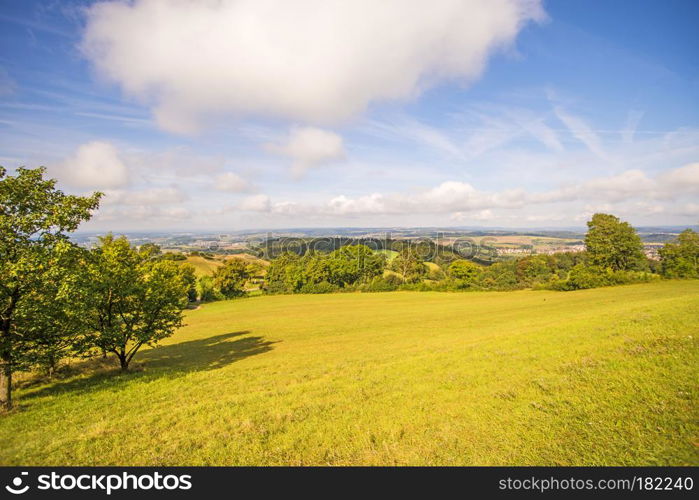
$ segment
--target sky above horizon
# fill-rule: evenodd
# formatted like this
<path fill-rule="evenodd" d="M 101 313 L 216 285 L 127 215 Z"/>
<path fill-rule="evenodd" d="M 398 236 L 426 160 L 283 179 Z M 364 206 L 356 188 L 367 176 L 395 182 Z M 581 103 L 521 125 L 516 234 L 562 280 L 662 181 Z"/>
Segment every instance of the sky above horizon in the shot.
<path fill-rule="evenodd" d="M 256 0 L 24 1 L 0 0 L 0 164 L 8 168 L 45 166 L 64 191 L 80 194 L 98 190 L 105 193 L 99 212 L 81 230 L 236 230 L 256 228 L 436 226 L 581 227 L 593 212 L 609 212 L 638 225 L 694 225 L 699 216 L 699 1 L 639 1 L 389 0 Z"/>

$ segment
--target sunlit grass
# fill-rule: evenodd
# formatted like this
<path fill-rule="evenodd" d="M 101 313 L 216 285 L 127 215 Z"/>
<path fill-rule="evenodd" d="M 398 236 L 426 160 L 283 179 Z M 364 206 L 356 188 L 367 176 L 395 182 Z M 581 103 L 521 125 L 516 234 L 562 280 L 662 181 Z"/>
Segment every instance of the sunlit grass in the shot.
<path fill-rule="evenodd" d="M 0 464 L 156 465 L 215 464 L 533 464 L 598 465 L 699 464 L 699 386 L 699 281 L 674 281 L 564 293 L 543 291 L 468 293 L 400 292 L 373 294 L 266 296 L 208 304 L 187 314 L 187 325 L 161 347 L 141 353 L 135 372 L 125 375 L 91 368 L 48 384 L 29 385 L 17 392 L 19 409 L 0 418 Z"/>
<path fill-rule="evenodd" d="M 223 265 L 220 261 L 209 259 L 199 256 L 187 256 L 186 261 L 181 261 L 187 263 L 193 266 L 195 270 L 195 275 L 198 277 L 212 275 L 215 270 L 219 267 Z"/>

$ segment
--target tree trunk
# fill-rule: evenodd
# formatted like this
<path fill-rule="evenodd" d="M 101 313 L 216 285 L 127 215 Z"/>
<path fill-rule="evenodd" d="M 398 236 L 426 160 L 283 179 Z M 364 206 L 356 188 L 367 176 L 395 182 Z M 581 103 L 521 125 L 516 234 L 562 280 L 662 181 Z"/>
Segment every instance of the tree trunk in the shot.
<path fill-rule="evenodd" d="M 12 369 L 9 360 L 4 359 L 0 361 L 0 410 L 9 411 L 12 407 Z"/>
<path fill-rule="evenodd" d="M 118 356 L 120 363 L 122 373 L 123 372 L 128 371 L 129 360 L 125 354 L 119 354 Z"/>

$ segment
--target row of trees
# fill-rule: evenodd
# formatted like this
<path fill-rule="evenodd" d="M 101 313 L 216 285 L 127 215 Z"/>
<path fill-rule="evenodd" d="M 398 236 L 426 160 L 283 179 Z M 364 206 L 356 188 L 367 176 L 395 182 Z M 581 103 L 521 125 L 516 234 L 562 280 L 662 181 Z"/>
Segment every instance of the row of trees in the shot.
<path fill-rule="evenodd" d="M 15 176 L 8 176 L 5 169 L 0 167 L 0 331 L 0 409 L 11 409 L 13 373 L 39 367 L 51 373 L 64 356 L 93 356 L 114 353 L 124 371 L 142 346 L 154 344 L 173 333 L 182 323 L 182 311 L 186 307 L 195 283 L 193 269 L 159 257 L 156 245 L 145 245 L 138 249 L 132 247 L 126 238 L 103 237 L 96 248 L 88 251 L 73 244 L 67 237 L 98 208 L 101 192 L 85 197 L 67 195 L 55 188 L 55 181 L 43 179 L 44 169 L 18 169 Z"/>
<path fill-rule="evenodd" d="M 498 262 L 487 266 L 459 257 L 435 259 L 429 266 L 422 258 L 421 248 L 406 245 L 390 263 L 380 254 L 363 245 L 346 246 L 329 253 L 310 252 L 302 256 L 292 253 L 286 253 L 273 260 L 267 274 L 266 291 L 273 293 L 324 293 L 342 290 L 385 291 L 398 289 L 431 290 L 483 289 L 490 290 L 509 290 L 527 288 L 547 288 L 559 290 L 572 290 L 652 280 L 662 276 L 670 278 L 699 278 L 699 234 L 689 229 L 680 234 L 676 241 L 666 244 L 660 252 L 660 262 L 648 259 L 644 254 L 642 241 L 631 225 L 610 214 L 595 214 L 588 223 L 588 231 L 585 238 L 586 252 L 565 252 L 549 255 L 536 255 Z"/>
<path fill-rule="evenodd" d="M 659 252 L 661 260 L 661 270 L 663 275 L 673 278 L 699 278 L 699 234 L 689 228 L 681 233 L 675 241 L 665 244 Z"/>
<path fill-rule="evenodd" d="M 267 270 L 265 284 L 265 290 L 269 293 L 319 293 L 333 291 L 360 283 L 365 283 L 382 274 L 385 268 L 386 260 L 385 256 L 377 253 L 364 245 L 353 245 L 343 247 L 330 253 L 310 252 L 303 256 L 287 252 L 274 259 Z"/>
<path fill-rule="evenodd" d="M 0 167 L 0 358 L 0 409 L 12 407 L 12 377 L 18 371 L 41 367 L 51 374 L 63 357 L 114 354 L 124 371 L 143 345 L 154 345 L 182 325 L 182 314 L 189 301 L 243 296 L 246 283 L 260 272 L 241 260 L 229 259 L 209 277 L 195 278 L 194 269 L 150 244 L 134 249 L 125 237 L 104 236 L 95 249 L 87 250 L 74 245 L 68 236 L 98 208 L 101 192 L 85 197 L 68 195 L 55 188 L 55 181 L 43 179 L 44 170 L 19 168 L 13 177 Z M 420 257 L 427 254 L 406 244 L 389 264 L 385 256 L 364 245 L 348 245 L 326 253 L 312 251 L 301 256 L 288 252 L 273 260 L 267 271 L 265 289 L 271 293 L 315 293 L 348 290 L 383 291 L 400 287 L 418 289 L 506 289 L 541 287 L 568 290 L 650 279 L 660 274 L 673 278 L 699 278 L 699 235 L 689 229 L 660 251 L 660 265 L 646 259 L 640 239 L 631 225 L 609 214 L 596 214 L 588 224 L 585 252 L 535 256 L 483 266 L 451 254 L 428 267 Z"/>

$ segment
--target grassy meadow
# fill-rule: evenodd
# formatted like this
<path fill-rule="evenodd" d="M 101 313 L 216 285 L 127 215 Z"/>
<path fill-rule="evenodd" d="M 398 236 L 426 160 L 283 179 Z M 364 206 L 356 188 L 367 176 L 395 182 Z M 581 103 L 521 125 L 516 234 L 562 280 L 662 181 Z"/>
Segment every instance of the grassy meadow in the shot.
<path fill-rule="evenodd" d="M 212 275 L 217 268 L 221 267 L 223 263 L 217 260 L 209 259 L 199 256 L 187 256 L 186 260 L 181 262 L 190 264 L 194 268 L 196 277 Z"/>
<path fill-rule="evenodd" d="M 699 281 L 668 281 L 570 292 L 533 291 L 460 293 L 410 292 L 264 296 L 206 304 L 187 313 L 185 326 L 159 347 L 139 353 L 132 373 L 119 374 L 115 366 L 95 361 L 76 363 L 54 382 L 26 379 L 17 392 L 18 409 L 0 418 L 0 463 L 4 465 L 394 465 L 699 465 Z"/>

